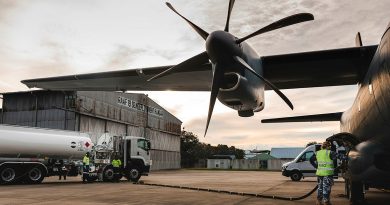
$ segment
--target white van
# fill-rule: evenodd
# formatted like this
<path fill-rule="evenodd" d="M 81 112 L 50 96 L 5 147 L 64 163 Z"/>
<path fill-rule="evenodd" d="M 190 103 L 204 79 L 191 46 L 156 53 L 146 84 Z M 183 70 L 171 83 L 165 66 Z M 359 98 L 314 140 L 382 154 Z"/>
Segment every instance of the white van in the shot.
<path fill-rule="evenodd" d="M 316 169 L 310 162 L 310 158 L 314 155 L 316 151 L 320 150 L 321 146 L 321 144 L 314 144 L 316 145 L 311 145 L 306 148 L 292 161 L 286 163 L 282 165 L 282 175 L 288 177 L 290 177 L 293 181 L 297 181 L 301 180 L 302 177 L 315 177 L 316 175 Z M 345 155 L 345 149 L 344 147 L 340 147 L 336 145 L 337 149 L 335 150 L 339 153 L 344 153 Z M 341 165 L 341 160 L 337 160 L 337 166 Z M 336 177 L 337 177 L 338 173 L 335 173 Z"/>

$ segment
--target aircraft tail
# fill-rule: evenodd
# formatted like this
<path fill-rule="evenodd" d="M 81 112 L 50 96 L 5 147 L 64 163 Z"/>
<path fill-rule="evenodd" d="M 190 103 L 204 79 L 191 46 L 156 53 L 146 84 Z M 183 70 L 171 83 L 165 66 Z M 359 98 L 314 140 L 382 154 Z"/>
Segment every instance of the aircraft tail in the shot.
<path fill-rule="evenodd" d="M 260 121 L 263 123 L 275 123 L 294 122 L 313 122 L 332 121 L 340 121 L 342 116 L 343 112 L 337 112 L 335 113 L 328 113 L 322 114 L 308 115 L 300 116 L 288 117 L 280 118 L 264 119 Z"/>

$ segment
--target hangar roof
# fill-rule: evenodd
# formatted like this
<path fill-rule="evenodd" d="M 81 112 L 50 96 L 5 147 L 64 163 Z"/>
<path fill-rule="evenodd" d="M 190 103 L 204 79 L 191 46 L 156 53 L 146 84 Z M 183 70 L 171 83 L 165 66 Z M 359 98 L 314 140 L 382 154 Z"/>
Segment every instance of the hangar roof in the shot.
<path fill-rule="evenodd" d="M 259 153 L 261 154 L 258 154 L 255 156 L 249 159 L 253 159 L 264 160 L 274 159 L 276 158 L 268 154 L 264 153 Z"/>
<path fill-rule="evenodd" d="M 281 148 L 272 148 L 271 151 L 270 155 L 271 155 L 276 158 L 283 159 L 293 159 L 301 153 L 305 148 L 303 147 L 283 147 Z"/>

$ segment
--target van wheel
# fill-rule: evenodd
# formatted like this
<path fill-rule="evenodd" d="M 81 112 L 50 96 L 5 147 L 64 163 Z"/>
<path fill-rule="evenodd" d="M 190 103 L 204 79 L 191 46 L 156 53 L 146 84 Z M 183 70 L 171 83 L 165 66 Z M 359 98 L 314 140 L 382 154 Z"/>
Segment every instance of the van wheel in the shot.
<path fill-rule="evenodd" d="M 302 177 L 302 174 L 298 171 L 293 171 L 290 177 L 292 181 L 300 181 Z"/>

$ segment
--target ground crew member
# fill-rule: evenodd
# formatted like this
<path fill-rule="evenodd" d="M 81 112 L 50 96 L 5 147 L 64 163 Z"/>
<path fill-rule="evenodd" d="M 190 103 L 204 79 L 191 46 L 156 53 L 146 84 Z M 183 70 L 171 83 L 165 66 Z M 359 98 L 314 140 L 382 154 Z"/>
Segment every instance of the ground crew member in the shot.
<path fill-rule="evenodd" d="M 61 180 L 62 176 L 65 181 L 66 179 L 66 177 L 68 173 L 68 170 L 63 161 L 64 160 L 59 160 L 59 164 L 58 168 L 59 174 L 59 180 Z"/>
<path fill-rule="evenodd" d="M 316 154 L 311 157 L 310 161 L 313 166 L 317 168 L 316 172 L 318 184 L 318 191 L 316 204 L 318 205 L 322 204 L 323 201 L 325 205 L 330 205 L 330 198 L 331 188 L 334 183 L 333 179 L 334 171 L 334 165 L 333 160 L 336 159 L 337 155 L 336 153 L 330 150 L 331 146 L 330 142 L 323 142 L 322 147 L 321 145 L 321 150 L 317 151 Z"/>
<path fill-rule="evenodd" d="M 89 172 L 90 158 L 90 154 L 91 153 L 87 152 L 84 157 L 83 160 L 83 182 L 84 184 L 87 180 L 88 181 Z"/>
<path fill-rule="evenodd" d="M 116 155 L 114 160 L 112 160 L 112 164 L 114 173 L 114 180 L 117 182 L 119 182 L 120 175 L 119 171 L 120 173 L 120 168 L 122 164 L 121 159 L 120 161 L 119 156 Z"/>

